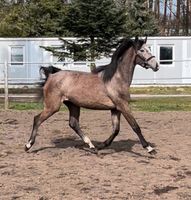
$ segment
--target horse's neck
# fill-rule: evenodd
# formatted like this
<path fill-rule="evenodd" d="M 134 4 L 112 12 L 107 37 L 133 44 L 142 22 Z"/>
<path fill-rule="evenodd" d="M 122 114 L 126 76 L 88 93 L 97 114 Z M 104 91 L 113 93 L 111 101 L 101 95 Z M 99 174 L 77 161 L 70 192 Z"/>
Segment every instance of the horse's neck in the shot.
<path fill-rule="evenodd" d="M 133 48 L 130 48 L 125 54 L 123 57 L 123 59 L 119 67 L 119 72 L 121 76 L 122 81 L 129 86 L 130 86 L 132 81 L 135 67 L 134 61 L 135 57 L 135 52 Z"/>

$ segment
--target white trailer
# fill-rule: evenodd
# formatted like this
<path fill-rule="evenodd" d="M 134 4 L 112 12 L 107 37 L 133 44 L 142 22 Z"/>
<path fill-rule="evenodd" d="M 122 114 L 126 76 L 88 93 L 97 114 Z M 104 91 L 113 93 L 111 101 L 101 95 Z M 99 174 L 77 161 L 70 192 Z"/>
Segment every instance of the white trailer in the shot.
<path fill-rule="evenodd" d="M 58 62 L 57 57 L 54 57 L 51 53 L 44 50 L 41 46 L 48 46 L 57 47 L 61 45 L 61 41 L 57 38 L 0 38 L 0 80 L 2 84 L 4 81 L 4 69 L 6 64 L 8 68 L 9 83 L 16 84 L 32 84 L 39 81 L 40 77 L 39 72 L 39 67 L 42 65 L 49 66 L 47 65 L 53 64 L 63 69 L 77 70 L 82 71 L 90 71 L 90 63 L 86 62 L 81 62 L 75 63 L 70 59 L 66 59 L 64 66 L 62 62 Z M 147 42 L 153 54 L 156 56 L 160 63 L 160 70 L 156 73 L 151 70 L 146 70 L 137 65 L 134 76 L 133 81 L 133 85 L 158 85 L 165 84 L 170 85 L 174 84 L 179 85 L 184 85 L 191 84 L 191 37 L 149 37 Z M 96 61 L 96 65 L 106 64 L 110 62 L 110 58 L 103 58 Z M 72 39 L 70 38 L 64 38 L 67 39 Z"/>

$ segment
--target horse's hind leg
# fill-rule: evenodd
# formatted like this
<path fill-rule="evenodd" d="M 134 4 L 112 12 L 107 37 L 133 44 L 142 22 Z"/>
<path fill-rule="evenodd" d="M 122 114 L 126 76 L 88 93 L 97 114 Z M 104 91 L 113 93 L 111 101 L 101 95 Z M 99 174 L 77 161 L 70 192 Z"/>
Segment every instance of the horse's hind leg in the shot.
<path fill-rule="evenodd" d="M 61 102 L 57 101 L 53 103 L 54 102 L 46 102 L 45 100 L 45 106 L 43 111 L 39 114 L 34 117 L 33 126 L 32 132 L 29 141 L 28 139 L 28 143 L 25 146 L 25 151 L 28 151 L 32 146 L 35 142 L 36 134 L 37 136 L 37 131 L 40 125 L 51 116 L 56 112 L 58 111 L 61 105 Z"/>
<path fill-rule="evenodd" d="M 67 107 L 68 107 L 70 116 L 69 117 L 69 125 L 80 137 L 87 145 L 88 143 L 89 148 L 95 150 L 95 146 L 94 146 L 89 138 L 84 134 L 80 128 L 79 123 L 80 111 L 80 107 L 79 107 L 75 105 L 71 102 L 64 102 Z"/>
<path fill-rule="evenodd" d="M 104 148 L 110 145 L 115 138 L 118 134 L 120 130 L 120 120 L 121 112 L 117 110 L 111 110 L 111 117 L 113 130 L 112 131 L 112 135 L 106 140 L 105 141 L 105 142 L 97 148 L 101 149 Z"/>

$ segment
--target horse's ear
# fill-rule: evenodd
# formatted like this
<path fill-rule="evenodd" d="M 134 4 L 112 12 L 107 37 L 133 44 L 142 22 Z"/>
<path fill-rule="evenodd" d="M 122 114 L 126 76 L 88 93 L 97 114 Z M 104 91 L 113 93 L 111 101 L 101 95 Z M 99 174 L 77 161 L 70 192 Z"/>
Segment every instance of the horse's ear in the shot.
<path fill-rule="evenodd" d="M 147 41 L 147 35 L 144 42 L 146 45 Z"/>
<path fill-rule="evenodd" d="M 136 44 L 139 40 L 138 36 L 135 36 L 135 42 Z"/>

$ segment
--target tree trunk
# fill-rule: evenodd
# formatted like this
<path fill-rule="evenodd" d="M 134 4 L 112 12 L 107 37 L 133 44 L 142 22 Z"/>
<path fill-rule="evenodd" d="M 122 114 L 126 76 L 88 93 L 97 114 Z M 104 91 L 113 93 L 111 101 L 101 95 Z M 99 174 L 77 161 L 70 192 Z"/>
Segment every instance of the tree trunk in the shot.
<path fill-rule="evenodd" d="M 169 14 L 168 25 L 167 30 L 168 28 L 168 35 L 171 35 L 172 31 L 172 27 L 173 28 L 171 25 L 172 15 L 172 0 L 169 0 L 169 9 L 170 13 Z"/>
<path fill-rule="evenodd" d="M 155 0 L 158 1 L 156 3 L 157 7 L 156 5 L 157 9 L 156 10 L 158 22 L 160 19 L 160 0 Z"/>
<path fill-rule="evenodd" d="M 189 0 L 187 0 L 186 3 L 186 19 L 185 30 L 187 37 L 189 34 Z"/>
<path fill-rule="evenodd" d="M 183 32 L 182 30 L 184 36 L 186 33 L 186 6 L 184 0 L 182 3 L 182 16 L 183 20 L 181 21 L 183 21 L 182 26 Z"/>
<path fill-rule="evenodd" d="M 162 21 L 162 34 L 165 35 L 166 28 L 166 24 L 167 12 L 167 0 L 164 0 L 164 13 Z"/>
<path fill-rule="evenodd" d="M 155 11 L 157 19 L 158 19 L 159 22 L 160 18 L 160 0 L 156 0 L 155 3 L 155 5 L 156 11 Z"/>
<path fill-rule="evenodd" d="M 180 23 L 180 0 L 177 0 L 177 4 L 176 15 L 176 30 L 175 31 L 176 35 L 179 35 Z"/>
<path fill-rule="evenodd" d="M 189 15 L 189 35 L 191 35 L 191 0 L 187 0 L 189 1 L 189 13 L 188 11 Z"/>

